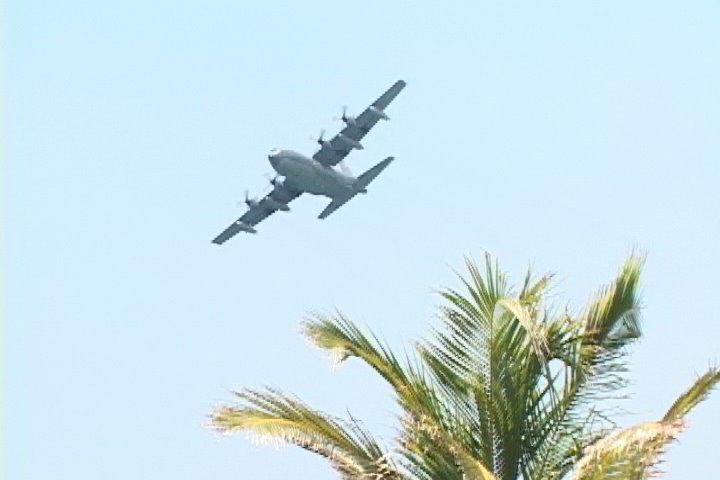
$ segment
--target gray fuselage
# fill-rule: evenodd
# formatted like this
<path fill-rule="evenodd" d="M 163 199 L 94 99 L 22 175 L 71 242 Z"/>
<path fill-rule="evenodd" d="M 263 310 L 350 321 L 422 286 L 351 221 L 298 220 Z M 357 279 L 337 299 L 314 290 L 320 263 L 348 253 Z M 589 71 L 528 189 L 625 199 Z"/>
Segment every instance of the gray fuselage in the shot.
<path fill-rule="evenodd" d="M 354 192 L 353 188 L 356 178 L 345 175 L 330 167 L 325 166 L 314 160 L 291 150 L 279 149 L 273 149 L 268 156 L 270 162 L 275 171 L 285 178 L 284 183 L 288 186 L 311 194 L 337 198 L 344 197 Z"/>

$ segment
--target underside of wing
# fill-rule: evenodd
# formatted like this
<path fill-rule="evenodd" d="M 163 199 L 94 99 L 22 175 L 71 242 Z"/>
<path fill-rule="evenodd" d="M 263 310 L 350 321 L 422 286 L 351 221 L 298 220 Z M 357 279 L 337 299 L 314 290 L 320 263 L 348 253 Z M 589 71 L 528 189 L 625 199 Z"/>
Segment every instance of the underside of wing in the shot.
<path fill-rule="evenodd" d="M 380 119 L 389 119 L 383 111 L 402 90 L 406 84 L 403 80 L 399 80 L 358 116 L 354 118 L 343 115 L 343 119 L 347 125 L 331 140 L 324 143 L 321 148 L 313 157 L 317 161 L 326 166 L 334 166 L 344 159 L 353 148 L 362 148 L 360 142 L 364 137 Z"/>
<path fill-rule="evenodd" d="M 278 210 L 289 210 L 288 203 L 300 196 L 302 192 L 283 185 L 275 185 L 272 191 L 267 194 L 262 200 L 258 202 L 246 211 L 239 219 L 234 222 L 215 238 L 212 242 L 219 245 L 225 242 L 240 232 L 257 233 L 254 227 Z"/>

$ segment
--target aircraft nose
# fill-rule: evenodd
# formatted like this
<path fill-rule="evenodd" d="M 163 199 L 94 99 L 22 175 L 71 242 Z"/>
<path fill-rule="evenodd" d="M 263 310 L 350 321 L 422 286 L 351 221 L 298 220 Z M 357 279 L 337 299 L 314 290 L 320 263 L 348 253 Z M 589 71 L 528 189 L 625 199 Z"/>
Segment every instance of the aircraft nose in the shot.
<path fill-rule="evenodd" d="M 277 168 L 277 165 L 279 157 L 279 150 L 277 149 L 272 149 L 269 153 L 268 158 L 271 164 L 274 168 Z"/>

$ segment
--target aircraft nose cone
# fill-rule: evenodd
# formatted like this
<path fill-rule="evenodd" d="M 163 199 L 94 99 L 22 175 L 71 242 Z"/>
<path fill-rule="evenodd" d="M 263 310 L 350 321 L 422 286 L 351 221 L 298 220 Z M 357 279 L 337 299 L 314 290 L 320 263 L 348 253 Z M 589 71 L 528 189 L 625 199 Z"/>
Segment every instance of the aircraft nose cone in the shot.
<path fill-rule="evenodd" d="M 268 158 L 271 164 L 274 168 L 277 168 L 277 164 L 279 159 L 279 150 L 277 149 L 272 149 L 269 153 Z"/>

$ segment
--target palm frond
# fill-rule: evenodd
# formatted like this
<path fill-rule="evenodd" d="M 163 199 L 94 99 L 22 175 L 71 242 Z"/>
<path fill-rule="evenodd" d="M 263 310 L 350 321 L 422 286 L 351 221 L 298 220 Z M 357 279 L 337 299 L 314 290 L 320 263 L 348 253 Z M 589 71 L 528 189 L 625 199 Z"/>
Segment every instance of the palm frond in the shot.
<path fill-rule="evenodd" d="M 720 370 L 715 367 L 711 367 L 706 373 L 696 379 L 694 383 L 682 394 L 678 397 L 670 408 L 663 417 L 663 421 L 671 421 L 683 418 L 688 412 L 698 404 L 706 399 L 710 392 L 720 381 Z"/>
<path fill-rule="evenodd" d="M 302 332 L 317 346 L 332 352 L 335 361 L 339 363 L 351 356 L 357 357 L 363 360 L 385 379 L 395 390 L 401 400 L 406 399 L 412 403 L 409 374 L 389 348 L 383 345 L 373 336 L 372 340 L 365 335 L 357 326 L 342 314 L 338 313 L 333 317 L 317 314 L 302 324 Z"/>
<path fill-rule="evenodd" d="M 516 478 L 518 472 L 534 453 L 543 429 L 542 421 L 532 421 L 532 416 L 554 403 L 555 391 L 547 386 L 553 381 L 547 361 L 560 356 L 558 351 L 569 331 L 566 326 L 549 324 L 541 306 L 552 276 L 545 276 L 535 281 L 528 272 L 520 294 L 515 296 L 507 285 L 507 278 L 487 255 L 484 274 L 468 259 L 469 280 L 462 279 L 465 293 L 449 290 L 440 293 L 449 304 L 440 308 L 440 316 L 446 331 L 436 331 L 433 340 L 421 343 L 417 350 L 440 389 L 444 403 L 451 405 L 466 430 L 470 432 L 460 444 L 498 478 Z"/>
<path fill-rule="evenodd" d="M 470 453 L 455 439 L 463 437 L 459 431 L 468 429 L 462 425 L 462 418 L 455 416 L 456 411 L 451 409 L 439 399 L 433 385 L 428 382 L 421 369 L 408 364 L 403 367 L 397 358 L 373 336 L 372 340 L 364 334 L 348 319 L 340 314 L 333 317 L 319 315 L 303 324 L 303 331 L 316 345 L 334 352 L 335 358 L 341 361 L 350 356 L 357 356 L 379 373 L 395 390 L 399 404 L 403 407 L 406 413 L 404 434 L 400 441 L 404 448 L 416 453 L 423 451 L 424 455 L 406 454 L 409 470 L 422 474 L 423 468 L 427 474 L 442 471 L 445 478 L 452 478 L 463 473 L 469 478 L 481 471 Z M 434 459 L 428 462 L 427 451 L 434 449 Z M 471 468 L 474 473 L 464 471 Z"/>
<path fill-rule="evenodd" d="M 255 435 L 258 441 L 269 441 L 275 443 L 290 443 L 318 454 L 328 459 L 333 467 L 347 480 L 369 478 L 405 479 L 404 475 L 398 471 L 394 463 L 367 431 L 363 429 L 355 422 L 344 422 L 312 409 L 300 401 L 291 398 L 275 390 L 268 390 L 263 392 L 246 389 L 235 394 L 243 401 L 243 405 L 218 407 L 211 412 L 210 424 L 217 429 L 226 433 L 243 430 Z"/>
<path fill-rule="evenodd" d="M 496 477 L 486 468 L 484 464 L 475 458 L 469 453 L 463 450 L 457 450 L 453 452 L 464 474 L 464 479 L 469 480 L 496 480 Z"/>
<path fill-rule="evenodd" d="M 701 376 L 682 394 L 675 401 L 662 420 L 633 426 L 610 434 L 585 450 L 584 454 L 576 466 L 574 479 L 617 478 L 646 478 L 660 473 L 656 467 L 665 448 L 685 426 L 683 418 L 694 406 L 706 399 L 712 389 L 720 380 L 720 371 L 711 367 L 705 374 Z"/>
<path fill-rule="evenodd" d="M 534 354 L 540 362 L 544 364 L 549 352 L 546 336 L 543 325 L 536 320 L 530 313 L 526 305 L 522 305 L 521 300 L 511 297 L 505 297 L 498 300 L 498 305 L 508 310 L 518 321 L 523 330 L 521 334 L 524 338 L 520 341 L 528 341 Z"/>
<path fill-rule="evenodd" d="M 597 400 L 618 395 L 627 382 L 624 375 L 627 369 L 626 359 L 628 354 L 627 347 L 641 336 L 638 284 L 644 258 L 633 254 L 628 257 L 613 281 L 593 297 L 578 318 L 572 320 L 566 313 L 548 325 L 550 339 L 555 337 L 555 345 L 551 356 L 564 362 L 563 384 L 559 390 L 554 385 L 550 386 L 554 399 L 552 406 L 541 414 L 543 427 L 534 450 L 536 454 L 529 467 L 533 478 L 553 478 L 560 473 L 567 471 L 577 451 L 606 433 L 612 427 L 594 407 Z"/>
<path fill-rule="evenodd" d="M 660 463 L 660 455 L 664 452 L 666 445 L 675 439 L 677 435 L 685 426 L 681 419 L 669 422 L 652 422 L 636 425 L 610 434 L 585 449 L 580 460 L 578 461 L 572 477 L 573 480 L 593 480 L 646 478 L 660 473 L 656 466 Z"/>
<path fill-rule="evenodd" d="M 451 438 L 447 431 L 454 419 L 447 409 L 439 400 L 432 386 L 427 382 L 421 368 L 411 366 L 408 361 L 404 367 L 395 355 L 372 335 L 372 340 L 348 319 L 339 313 L 331 317 L 317 315 L 303 323 L 302 331 L 317 346 L 332 351 L 336 361 L 343 361 L 351 356 L 360 358 L 383 377 L 395 391 L 396 399 L 405 412 L 406 417 L 402 422 L 406 428 L 400 442 L 406 449 L 425 452 L 430 448 L 434 448 L 434 464 L 430 463 L 424 466 L 428 473 L 442 471 L 447 479 L 461 474 L 455 458 L 448 448 L 438 447 L 437 438 Z M 410 463 L 406 466 L 422 478 L 422 470 L 417 463 L 427 459 L 427 456 L 412 454 L 405 456 Z"/>
<path fill-rule="evenodd" d="M 405 427 L 400 439 L 405 452 L 405 457 L 410 461 L 409 470 L 414 472 L 419 478 L 438 479 L 436 478 L 464 480 L 474 479 L 481 480 L 496 480 L 496 478 L 483 462 L 476 458 L 474 452 L 468 449 L 463 441 L 463 437 L 469 433 L 465 430 L 459 431 L 454 427 L 444 428 L 431 417 L 424 415 L 420 417 L 411 417 L 403 422 Z"/>
<path fill-rule="evenodd" d="M 493 391 L 494 380 L 499 369 L 497 354 L 493 355 L 494 334 L 497 327 L 497 309 L 499 300 L 507 295 L 507 279 L 486 254 L 484 275 L 471 259 L 466 259 L 466 265 L 470 276 L 469 280 L 459 277 L 465 288 L 465 295 L 451 289 L 440 293 L 449 305 L 440 309 L 440 316 L 447 332 L 435 332 L 435 341 L 421 344 L 419 352 L 437 382 L 443 387 L 446 398 L 462 416 L 473 433 L 472 439 L 466 447 L 475 449 L 474 455 L 490 470 L 497 474 L 502 468 L 502 433 L 496 429 L 500 403 L 494 401 L 498 392 Z"/>
<path fill-rule="evenodd" d="M 639 315 L 638 292 L 637 292 L 640 274 L 644 264 L 644 257 L 633 254 L 628 257 L 614 281 L 606 288 L 600 291 L 587 305 L 581 319 L 584 329 L 583 333 L 586 337 L 585 343 L 602 346 L 607 349 L 620 348 L 640 337 L 641 331 Z"/>

